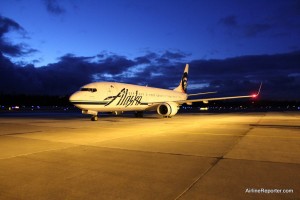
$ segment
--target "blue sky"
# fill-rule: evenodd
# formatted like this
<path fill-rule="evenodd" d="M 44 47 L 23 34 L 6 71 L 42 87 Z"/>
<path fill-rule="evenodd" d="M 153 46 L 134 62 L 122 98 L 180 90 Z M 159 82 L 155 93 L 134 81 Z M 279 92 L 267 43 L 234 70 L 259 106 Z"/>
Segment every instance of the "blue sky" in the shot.
<path fill-rule="evenodd" d="M 220 59 L 238 56 L 283 53 L 299 49 L 300 45 L 299 9 L 299 2 L 293 1 L 202 1 L 193 0 L 181 1 L 166 0 L 162 1 L 118 0 L 107 1 L 95 0 L 80 1 L 76 0 L 5 0 L 1 2 L 0 14 L 17 22 L 24 29 L 23 33 L 13 31 L 5 35 L 14 43 L 24 43 L 38 51 L 26 57 L 13 58 L 17 61 L 22 61 L 28 63 L 33 63 L 37 66 L 42 66 L 56 62 L 59 57 L 69 53 L 80 56 L 94 56 L 103 52 L 120 54 L 131 58 L 149 51 L 160 52 L 167 50 L 184 52 L 189 55 L 188 59 L 202 58 L 207 59 Z"/>
<path fill-rule="evenodd" d="M 1 62 L 3 70 L 0 91 L 6 93 L 6 89 L 9 85 L 5 72 L 14 74 L 17 80 L 25 80 L 27 85 L 40 83 L 48 85 L 44 80 L 53 81 L 42 77 L 46 70 L 59 72 L 64 71 L 64 76 L 74 73 L 66 70 L 81 70 L 76 84 L 70 82 L 70 88 L 74 89 L 82 84 L 92 81 L 104 81 L 109 80 L 152 85 L 158 87 L 170 88 L 175 86 L 185 63 L 191 63 L 190 88 L 195 89 L 213 90 L 224 87 L 224 92 L 234 89 L 243 91 L 235 86 L 238 83 L 246 88 L 252 88 L 261 81 L 265 82 L 265 86 L 271 89 L 266 91 L 266 98 L 282 98 L 282 94 L 273 87 L 290 92 L 286 99 L 299 99 L 299 95 L 295 95 L 292 89 L 300 86 L 300 62 L 297 56 L 300 50 L 300 0 L 274 1 L 265 0 L 259 1 L 241 0 L 217 1 L 184 0 L 155 0 L 151 1 L 131 0 L 2 0 L 0 8 L 0 38 Z M 39 91 L 29 91 L 35 93 L 43 92 L 55 94 L 53 86 L 47 86 L 48 90 L 41 90 L 42 86 L 38 84 Z M 28 71 L 36 75 L 29 80 L 25 75 Z M 16 89 L 15 93 L 28 92 L 24 87 L 20 92 Z M 284 80 L 288 83 L 284 87 L 279 83 Z M 148 78 L 140 79 L 137 75 L 144 75 Z M 71 91 L 60 91 L 56 93 L 67 93 Z M 269 77 L 260 76 L 267 72 Z M 230 79 L 237 79 L 236 82 L 229 82 Z M 69 64 L 73 64 L 73 68 L 67 68 Z M 179 75 L 169 75 L 174 71 Z M 272 60 L 279 60 L 275 64 Z M 248 66 L 248 70 L 242 69 Z M 236 71 L 242 72 L 237 75 Z"/>

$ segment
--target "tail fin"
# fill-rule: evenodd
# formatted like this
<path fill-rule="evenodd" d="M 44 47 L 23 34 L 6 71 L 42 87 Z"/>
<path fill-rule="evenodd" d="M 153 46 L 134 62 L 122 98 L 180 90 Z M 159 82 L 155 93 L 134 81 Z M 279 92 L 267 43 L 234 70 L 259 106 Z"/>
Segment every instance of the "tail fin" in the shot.
<path fill-rule="evenodd" d="M 174 91 L 185 93 L 187 92 L 187 88 L 188 74 L 189 64 L 186 64 L 182 78 L 179 85 L 177 85 L 179 86 L 175 88 Z"/>

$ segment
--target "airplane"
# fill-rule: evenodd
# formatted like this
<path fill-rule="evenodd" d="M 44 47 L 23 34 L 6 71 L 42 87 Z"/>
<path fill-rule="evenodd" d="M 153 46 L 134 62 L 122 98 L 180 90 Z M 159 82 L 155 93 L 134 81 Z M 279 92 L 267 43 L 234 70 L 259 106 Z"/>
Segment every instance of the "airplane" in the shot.
<path fill-rule="evenodd" d="M 98 112 L 111 112 L 118 115 L 126 111 L 134 111 L 136 117 L 143 117 L 143 111 L 156 111 L 161 117 L 169 118 L 177 114 L 180 106 L 185 103 L 185 104 L 190 105 L 195 102 L 200 102 L 207 103 L 210 101 L 245 98 L 256 98 L 260 92 L 262 84 L 261 84 L 257 93 L 250 95 L 210 98 L 194 99 L 188 100 L 188 96 L 203 95 L 217 92 L 210 92 L 191 94 L 187 94 L 187 86 L 189 65 L 186 64 L 180 83 L 175 89 L 171 90 L 137 85 L 114 82 L 94 82 L 83 86 L 76 92 L 70 96 L 69 101 L 82 110 L 82 114 L 88 114 L 92 115 L 91 120 L 96 122 L 98 119 Z"/>

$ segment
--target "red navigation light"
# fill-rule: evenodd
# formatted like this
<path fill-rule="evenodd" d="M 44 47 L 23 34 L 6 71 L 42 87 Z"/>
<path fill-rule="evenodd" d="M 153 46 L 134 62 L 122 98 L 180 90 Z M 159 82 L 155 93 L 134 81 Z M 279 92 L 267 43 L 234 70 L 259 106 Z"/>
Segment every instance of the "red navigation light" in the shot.
<path fill-rule="evenodd" d="M 257 94 L 252 94 L 252 98 L 256 98 L 257 96 Z"/>

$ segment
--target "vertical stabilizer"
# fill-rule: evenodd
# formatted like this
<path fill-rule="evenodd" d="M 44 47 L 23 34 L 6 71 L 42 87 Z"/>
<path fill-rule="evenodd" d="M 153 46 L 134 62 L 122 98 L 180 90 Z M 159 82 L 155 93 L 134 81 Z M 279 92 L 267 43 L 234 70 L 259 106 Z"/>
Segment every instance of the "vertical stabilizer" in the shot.
<path fill-rule="evenodd" d="M 187 88 L 188 82 L 187 84 L 188 78 L 188 76 L 189 64 L 186 64 L 182 78 L 179 85 L 177 85 L 179 86 L 175 88 L 174 91 L 185 93 L 187 92 Z"/>

